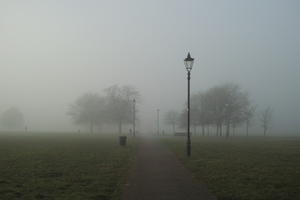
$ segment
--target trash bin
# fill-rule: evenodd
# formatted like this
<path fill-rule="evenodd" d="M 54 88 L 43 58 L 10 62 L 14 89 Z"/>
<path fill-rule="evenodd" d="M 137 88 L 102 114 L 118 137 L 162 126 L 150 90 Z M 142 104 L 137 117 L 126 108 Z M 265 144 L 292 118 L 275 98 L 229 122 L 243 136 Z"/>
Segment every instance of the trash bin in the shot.
<path fill-rule="evenodd" d="M 119 142 L 121 146 L 126 146 L 127 138 L 127 136 L 120 136 L 119 138 Z"/>

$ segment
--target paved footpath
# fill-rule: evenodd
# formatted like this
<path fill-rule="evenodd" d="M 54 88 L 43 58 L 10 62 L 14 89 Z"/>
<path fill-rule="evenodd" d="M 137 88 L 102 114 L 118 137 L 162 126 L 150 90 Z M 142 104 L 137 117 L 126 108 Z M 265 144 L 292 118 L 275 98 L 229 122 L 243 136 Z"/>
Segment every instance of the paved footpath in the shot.
<path fill-rule="evenodd" d="M 173 153 L 157 141 L 157 139 L 149 138 L 140 138 L 139 152 L 137 156 L 135 167 L 132 170 L 131 175 L 124 189 L 122 200 L 217 200 L 214 196 L 208 192 L 207 188 L 202 184 L 194 180 L 190 172 L 185 169 L 179 162 Z"/>

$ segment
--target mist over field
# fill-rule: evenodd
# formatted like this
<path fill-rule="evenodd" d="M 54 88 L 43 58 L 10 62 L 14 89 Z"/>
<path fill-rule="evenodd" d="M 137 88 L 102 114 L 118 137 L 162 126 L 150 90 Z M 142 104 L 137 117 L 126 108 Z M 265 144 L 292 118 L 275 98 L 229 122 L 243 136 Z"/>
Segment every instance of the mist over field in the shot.
<path fill-rule="evenodd" d="M 16 107 L 23 113 L 25 124 L 30 131 L 77 131 L 78 127 L 67 113 L 71 105 L 84 93 L 93 93 L 104 94 L 104 89 L 116 84 L 121 86 L 130 85 L 140 92 L 141 99 L 137 106 L 137 129 L 144 133 L 156 131 L 156 111 L 160 108 L 161 118 L 161 128 L 168 132 L 169 128 L 163 124 L 163 114 L 170 110 L 176 110 L 180 112 L 184 109 L 186 100 L 187 76 L 183 61 L 189 51 L 195 59 L 194 66 L 191 72 L 191 93 L 203 92 L 215 86 L 227 83 L 235 83 L 244 91 L 248 92 L 251 102 L 257 106 L 257 113 L 269 106 L 274 110 L 270 134 L 299 134 L 300 126 L 300 94 L 299 90 L 300 60 L 300 2 L 296 0 L 281 1 L 277 0 L 229 1 L 206 1 L 202 0 L 184 1 L 140 1 L 136 0 L 122 1 L 98 1 L 94 0 L 84 1 L 74 0 L 46 1 L 30 0 L 26 1 L 8 0 L 0 0 L 0 114 L 12 107 Z M 257 115 L 251 131 L 257 133 L 263 133 Z"/>

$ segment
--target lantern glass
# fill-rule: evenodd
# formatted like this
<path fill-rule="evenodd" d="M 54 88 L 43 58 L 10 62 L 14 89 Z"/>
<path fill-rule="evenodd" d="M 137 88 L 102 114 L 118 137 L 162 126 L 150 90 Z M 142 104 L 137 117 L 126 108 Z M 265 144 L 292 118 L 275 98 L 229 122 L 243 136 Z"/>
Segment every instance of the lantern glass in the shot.
<path fill-rule="evenodd" d="M 187 70 L 190 71 L 191 71 L 193 66 L 194 60 L 195 59 L 190 56 L 190 53 L 188 53 L 187 58 L 184 59 L 184 63 Z"/>

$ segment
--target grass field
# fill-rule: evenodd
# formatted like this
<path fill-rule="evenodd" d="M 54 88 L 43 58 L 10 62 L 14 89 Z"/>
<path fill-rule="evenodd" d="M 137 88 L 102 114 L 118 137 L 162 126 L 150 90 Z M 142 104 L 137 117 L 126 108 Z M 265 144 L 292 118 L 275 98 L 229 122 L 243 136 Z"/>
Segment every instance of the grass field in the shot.
<path fill-rule="evenodd" d="M 43 199 L 53 199 L 62 200 L 66 199 L 75 200 L 79 200 L 98 199 L 96 200 L 118 199 L 122 182 L 124 182 L 136 150 L 134 142 L 129 139 L 127 147 L 119 147 L 117 135 L 109 137 L 107 136 L 85 136 L 62 134 L 38 134 L 25 136 L 12 134 L 13 135 L 0 135 L 0 200 L 20 199 L 24 200 Z"/>
<path fill-rule="evenodd" d="M 300 200 L 300 138 L 237 138 L 227 139 L 196 137 L 192 137 L 192 157 L 188 159 L 185 155 L 185 138 L 181 137 L 173 138 L 162 139 L 178 156 L 187 168 L 191 170 L 195 177 L 208 185 L 209 189 L 217 196 L 219 200 Z"/>

